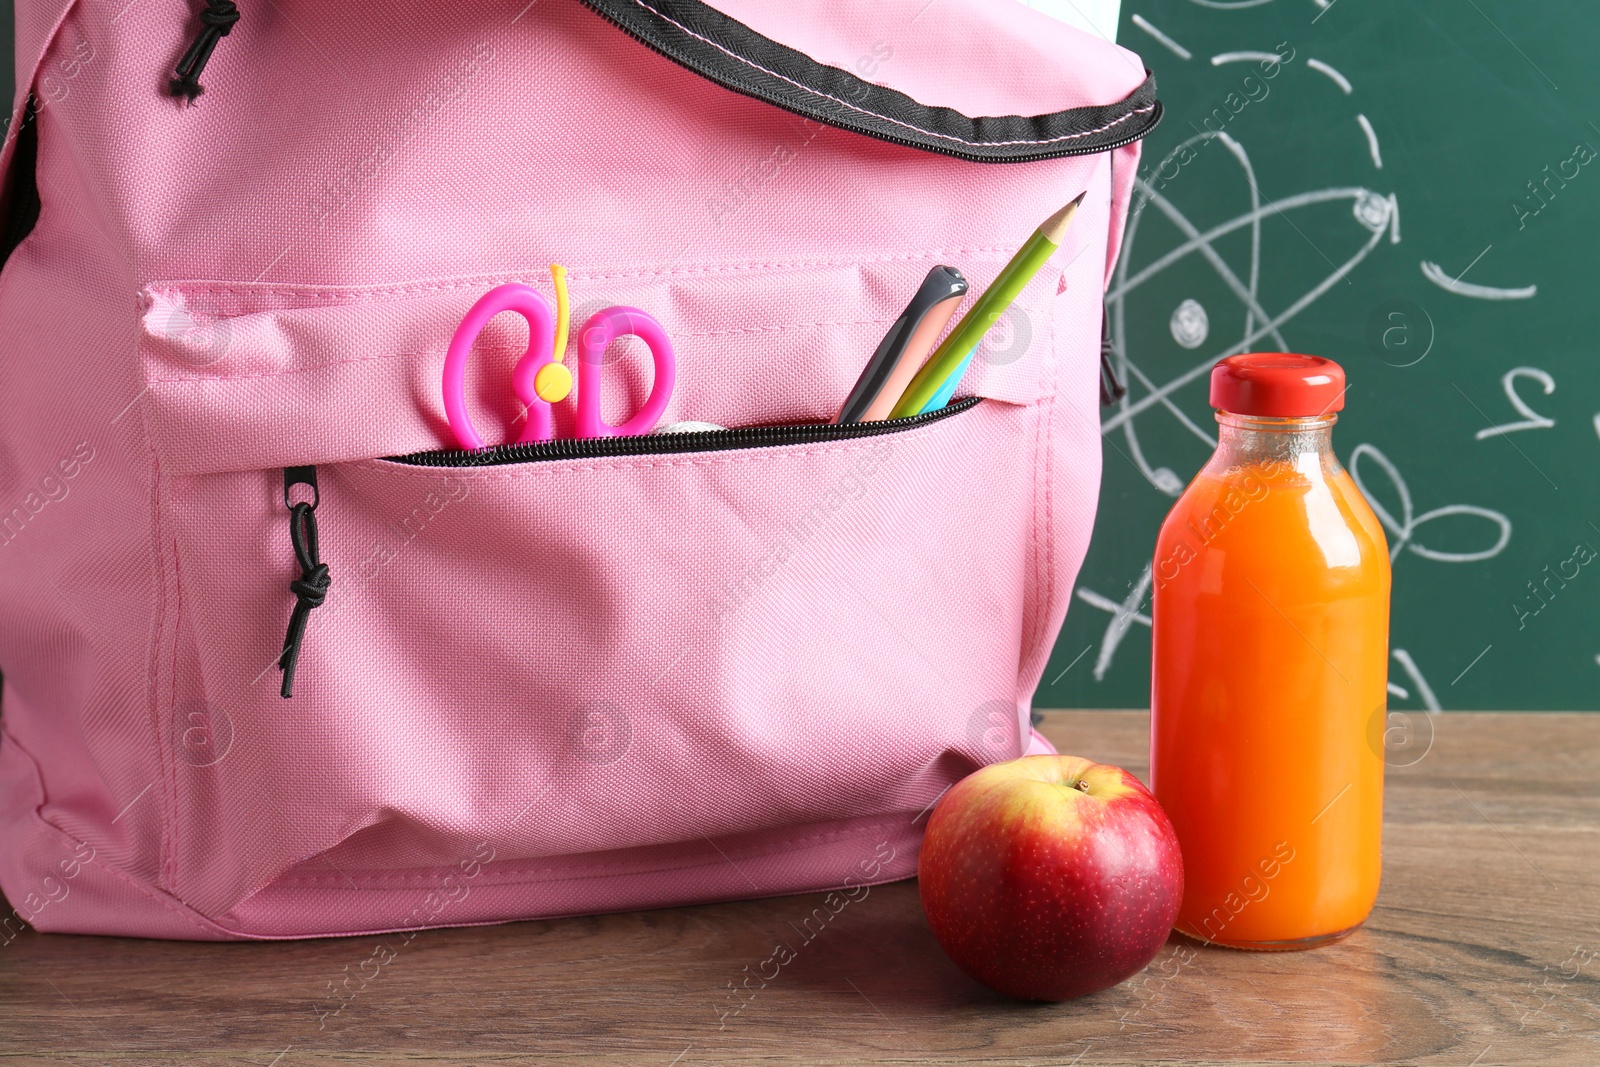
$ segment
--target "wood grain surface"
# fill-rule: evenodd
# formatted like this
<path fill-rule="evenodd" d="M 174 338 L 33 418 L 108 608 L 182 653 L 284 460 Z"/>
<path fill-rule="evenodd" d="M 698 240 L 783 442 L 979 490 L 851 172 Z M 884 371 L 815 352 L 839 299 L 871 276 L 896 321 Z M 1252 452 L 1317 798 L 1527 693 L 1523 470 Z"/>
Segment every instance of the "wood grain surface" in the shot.
<path fill-rule="evenodd" d="M 0 950 L 0 1064 L 433 1064 L 564 1063 L 688 1067 L 703 1064 L 1415 1064 L 1600 1065 L 1600 714 L 1479 714 L 1416 716 L 1412 744 L 1390 755 L 1383 890 L 1365 928 L 1343 943 L 1305 954 L 1253 954 L 1206 948 L 1174 937 L 1146 972 L 1114 989 L 1063 1006 L 1013 1003 L 974 984 L 945 959 L 924 923 L 913 882 L 878 887 L 840 912 L 812 941 L 801 943 L 793 931 L 821 902 L 820 895 L 421 934 L 395 951 L 382 938 L 218 945 L 26 934 Z M 1147 716 L 1132 712 L 1054 712 L 1042 729 L 1062 749 L 1146 772 Z M 786 939 L 802 947 L 760 992 L 742 1001 L 729 991 Z M 329 1016 L 328 984 L 364 969 L 372 978 Z"/>

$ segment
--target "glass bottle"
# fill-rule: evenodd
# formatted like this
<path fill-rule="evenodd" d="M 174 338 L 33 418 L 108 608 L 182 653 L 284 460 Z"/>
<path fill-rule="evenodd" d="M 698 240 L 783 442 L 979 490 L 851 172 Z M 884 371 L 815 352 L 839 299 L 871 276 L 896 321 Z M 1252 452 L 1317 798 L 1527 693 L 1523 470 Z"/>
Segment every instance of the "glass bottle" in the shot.
<path fill-rule="evenodd" d="M 1185 896 L 1176 927 L 1188 936 L 1230 947 L 1270 950 L 1314 947 L 1344 937 L 1363 922 L 1374 904 L 1380 880 L 1384 729 L 1386 717 L 1390 560 L 1383 528 L 1332 450 L 1332 429 L 1343 404 L 1346 378 L 1337 363 L 1316 357 L 1259 352 L 1226 358 L 1212 371 L 1211 398 L 1220 432 L 1216 452 L 1180 497 L 1160 530 L 1153 566 L 1152 787 L 1177 830 L 1185 863 Z"/>

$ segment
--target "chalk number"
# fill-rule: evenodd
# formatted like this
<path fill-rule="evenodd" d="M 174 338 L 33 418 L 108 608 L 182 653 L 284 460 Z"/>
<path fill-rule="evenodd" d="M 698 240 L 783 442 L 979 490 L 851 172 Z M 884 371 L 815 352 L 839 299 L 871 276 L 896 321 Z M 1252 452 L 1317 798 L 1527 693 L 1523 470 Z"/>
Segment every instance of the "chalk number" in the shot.
<path fill-rule="evenodd" d="M 1517 367 L 1507 372 L 1502 378 L 1502 387 L 1512 408 L 1519 414 L 1523 416 L 1522 420 L 1485 428 L 1476 433 L 1476 439 L 1481 440 L 1517 431 L 1549 428 L 1555 426 L 1555 421 L 1534 411 L 1517 391 L 1517 378 L 1528 378 L 1538 383 L 1546 396 L 1552 395 L 1556 387 L 1554 379 L 1545 371 L 1530 367 Z"/>

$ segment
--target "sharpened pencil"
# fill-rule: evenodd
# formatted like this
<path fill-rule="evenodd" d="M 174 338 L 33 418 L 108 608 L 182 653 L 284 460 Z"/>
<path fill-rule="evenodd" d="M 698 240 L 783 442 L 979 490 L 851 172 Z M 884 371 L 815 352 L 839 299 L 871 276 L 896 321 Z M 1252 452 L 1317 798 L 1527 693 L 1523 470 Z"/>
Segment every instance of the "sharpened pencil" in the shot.
<path fill-rule="evenodd" d="M 954 392 L 971 361 L 982 338 L 1047 262 L 1063 241 L 1078 208 L 1086 196 L 1084 192 L 1041 224 L 927 361 L 908 387 L 890 417 L 907 417 L 943 407 Z"/>

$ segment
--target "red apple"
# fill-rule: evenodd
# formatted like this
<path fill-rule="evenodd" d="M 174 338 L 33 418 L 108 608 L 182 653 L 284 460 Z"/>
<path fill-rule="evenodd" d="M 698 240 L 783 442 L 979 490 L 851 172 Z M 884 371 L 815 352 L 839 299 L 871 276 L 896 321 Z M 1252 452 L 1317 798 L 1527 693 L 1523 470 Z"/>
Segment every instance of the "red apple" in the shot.
<path fill-rule="evenodd" d="M 1183 896 L 1182 860 L 1174 829 L 1153 795 L 1136 777 L 1117 767 L 1065 755 L 1033 755 L 983 768 L 950 788 L 930 816 L 919 863 L 920 896 L 931 927 L 951 959 L 976 980 L 1000 992 L 1022 999 L 1062 1001 L 1107 988 L 1136 974 L 1154 958 L 1169 935 Z"/>

